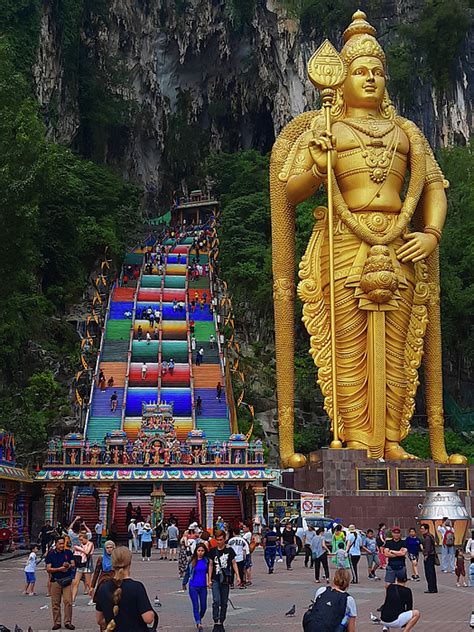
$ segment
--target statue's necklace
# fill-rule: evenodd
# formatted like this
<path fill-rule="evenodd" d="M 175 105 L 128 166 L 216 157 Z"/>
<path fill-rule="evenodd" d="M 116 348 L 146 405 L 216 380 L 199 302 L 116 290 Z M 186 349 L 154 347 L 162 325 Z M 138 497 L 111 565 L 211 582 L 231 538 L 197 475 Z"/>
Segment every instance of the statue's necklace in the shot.
<path fill-rule="evenodd" d="M 360 119 L 364 122 L 358 123 L 354 120 L 347 120 L 341 121 L 346 125 L 364 134 L 373 138 L 382 138 L 390 133 L 395 127 L 395 123 L 392 121 L 386 121 L 378 119 L 368 118 L 366 119 Z"/>
<path fill-rule="evenodd" d="M 374 121 L 368 118 L 369 128 L 365 125 L 359 125 L 351 121 L 343 121 L 351 130 L 353 134 L 362 148 L 362 156 L 370 170 L 369 173 L 372 181 L 377 184 L 385 182 L 390 168 L 392 164 L 398 138 L 398 134 L 393 134 L 389 147 L 382 139 L 395 129 L 395 123 L 390 121 L 388 126 L 384 125 L 384 129 L 380 131 L 380 121 Z M 374 139 L 366 143 L 363 138 L 356 130 Z"/>

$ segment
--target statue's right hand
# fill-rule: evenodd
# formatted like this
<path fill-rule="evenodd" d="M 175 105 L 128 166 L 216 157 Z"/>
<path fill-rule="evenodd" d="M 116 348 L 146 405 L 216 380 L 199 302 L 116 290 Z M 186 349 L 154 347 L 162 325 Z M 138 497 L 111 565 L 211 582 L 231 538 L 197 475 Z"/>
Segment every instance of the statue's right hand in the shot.
<path fill-rule="evenodd" d="M 336 143 L 334 138 L 331 132 L 323 131 L 318 137 L 311 140 L 308 145 L 311 156 L 316 166 L 318 173 L 327 174 L 327 166 L 328 156 L 330 156 L 332 168 L 334 169 L 337 160 Z"/>

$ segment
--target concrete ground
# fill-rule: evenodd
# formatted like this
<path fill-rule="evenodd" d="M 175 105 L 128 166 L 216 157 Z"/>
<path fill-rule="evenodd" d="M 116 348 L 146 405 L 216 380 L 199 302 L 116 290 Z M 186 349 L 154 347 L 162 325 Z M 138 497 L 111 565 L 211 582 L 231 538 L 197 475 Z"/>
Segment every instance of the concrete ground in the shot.
<path fill-rule="evenodd" d="M 302 631 L 302 617 L 316 589 L 313 570 L 305 569 L 301 555 L 294 563 L 294 572 L 287 572 L 284 564 L 276 564 L 274 575 L 267 574 L 261 550 L 254 552 L 254 569 L 253 585 L 245 590 L 231 590 L 231 598 L 235 608 L 229 607 L 226 629 L 230 632 L 241 632 L 259 630 L 271 632 L 283 628 L 285 632 Z M 43 564 L 38 568 L 37 597 L 22 596 L 24 557 L 4 561 L 0 565 L 0 623 L 14 630 L 16 623 L 26 632 L 31 625 L 33 632 L 44 632 L 50 630 L 51 622 L 50 600 L 46 595 L 46 575 Z M 422 618 L 414 630 L 432 632 L 465 632 L 470 629 L 469 620 L 471 612 L 474 608 L 474 588 L 456 588 L 455 575 L 438 573 L 439 593 L 435 595 L 423 594 L 426 587 L 424 580 L 418 583 L 408 582 L 414 593 L 415 607 L 421 610 Z M 151 563 L 143 562 L 138 555 L 134 556 L 131 576 L 145 583 L 151 602 L 157 595 L 162 603 L 159 630 L 178 630 L 182 632 L 192 632 L 195 628 L 188 594 L 179 593 L 180 587 L 176 563 L 157 560 L 156 552 Z M 363 558 L 359 564 L 361 580 L 360 584 L 352 586 L 349 591 L 356 600 L 358 608 L 357 632 L 381 632 L 381 627 L 373 625 L 369 620 L 369 613 L 374 611 L 382 604 L 384 597 L 384 581 L 370 582 L 366 576 L 366 562 Z M 80 595 L 74 609 L 73 622 L 79 632 L 97 632 L 93 607 L 87 605 L 88 597 Z M 211 600 L 209 595 L 208 610 L 204 622 L 204 628 L 207 632 L 212 629 Z M 296 603 L 296 617 L 285 618 L 284 613 Z"/>

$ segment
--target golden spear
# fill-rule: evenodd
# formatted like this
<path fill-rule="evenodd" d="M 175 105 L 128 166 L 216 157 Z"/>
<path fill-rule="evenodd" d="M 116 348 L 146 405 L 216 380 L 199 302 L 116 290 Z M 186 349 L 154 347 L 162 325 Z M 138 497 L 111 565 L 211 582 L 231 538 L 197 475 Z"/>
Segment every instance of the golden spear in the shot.
<path fill-rule="evenodd" d="M 344 82 L 347 72 L 346 65 L 336 50 L 329 41 L 325 40 L 308 62 L 308 73 L 311 81 L 315 87 L 321 91 L 322 103 L 325 113 L 326 131 L 332 143 L 331 130 L 331 109 L 336 88 Z M 330 329 L 332 376 L 333 439 L 330 445 L 331 448 L 342 448 L 342 443 L 339 436 L 339 424 L 337 394 L 336 336 L 335 293 L 333 221 L 333 173 L 331 155 L 331 151 L 327 151 L 327 181 L 328 215 L 329 253 L 330 317 Z"/>

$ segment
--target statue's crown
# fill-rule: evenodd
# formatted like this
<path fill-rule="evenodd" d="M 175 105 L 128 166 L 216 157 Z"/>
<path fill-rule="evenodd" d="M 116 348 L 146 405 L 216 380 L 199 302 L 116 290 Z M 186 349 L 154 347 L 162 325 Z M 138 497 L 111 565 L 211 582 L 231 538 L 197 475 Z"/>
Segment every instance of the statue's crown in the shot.
<path fill-rule="evenodd" d="M 386 62 L 385 55 L 380 45 L 375 37 L 376 33 L 376 29 L 368 22 L 366 14 L 363 11 L 359 10 L 353 14 L 351 23 L 344 32 L 343 37 L 345 43 L 340 55 L 349 66 L 356 58 L 364 56 L 374 57 L 380 60 L 384 66 Z"/>

